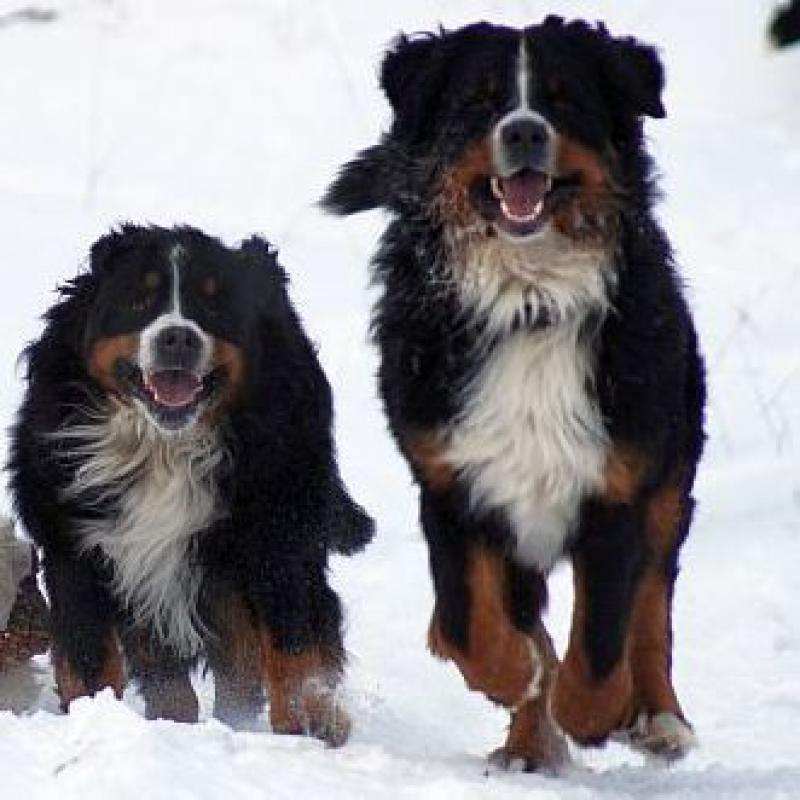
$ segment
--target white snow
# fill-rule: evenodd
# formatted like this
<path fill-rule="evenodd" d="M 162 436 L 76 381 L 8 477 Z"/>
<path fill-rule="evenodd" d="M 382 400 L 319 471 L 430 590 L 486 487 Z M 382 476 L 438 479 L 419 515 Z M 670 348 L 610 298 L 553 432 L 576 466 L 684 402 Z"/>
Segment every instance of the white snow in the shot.
<path fill-rule="evenodd" d="M 703 798 L 800 798 L 800 440 L 800 48 L 776 55 L 763 44 L 771 0 L 510 3 L 406 0 L 401 2 L 250 0 L 36 0 L 58 16 L 46 24 L 9 19 L 0 29 L 0 421 L 9 425 L 22 388 L 15 360 L 23 345 L 41 329 L 37 317 L 52 301 L 54 284 L 73 275 L 93 239 L 118 220 L 188 221 L 233 241 L 260 230 L 276 244 L 293 278 L 293 295 L 334 384 L 342 467 L 353 492 L 378 517 L 379 537 L 363 556 L 333 563 L 334 579 L 348 609 L 349 697 L 356 724 L 352 741 L 336 752 L 312 740 L 234 732 L 210 719 L 194 726 L 144 722 L 137 697 L 118 704 L 108 695 L 77 702 L 69 716 L 58 715 L 46 666 L 37 666 L 41 696 L 31 716 L 0 712 L 0 797 L 12 799 L 309 798 Z M 425 652 L 424 637 L 431 604 L 426 552 L 418 530 L 415 491 L 386 431 L 374 388 L 375 354 L 366 341 L 368 311 L 367 262 L 384 220 L 378 213 L 342 221 L 324 217 L 313 205 L 341 162 L 376 139 L 389 114 L 375 84 L 379 53 L 394 33 L 487 18 L 521 25 L 552 11 L 605 18 L 613 30 L 658 42 L 668 69 L 667 121 L 647 123 L 664 177 L 665 201 L 660 212 L 675 243 L 700 329 L 710 375 L 709 445 L 696 488 L 700 505 L 676 594 L 676 683 L 702 745 L 670 771 L 656 768 L 619 746 L 578 753 L 575 771 L 561 779 L 486 771 L 484 755 L 502 741 L 506 715 L 466 689 L 454 667 L 436 662 Z M 571 600 L 568 569 L 553 577 L 549 624 L 563 648 Z M 0 0 L 0 16 L 25 6 L 28 0 Z M 207 720 L 209 684 L 199 680 Z"/>

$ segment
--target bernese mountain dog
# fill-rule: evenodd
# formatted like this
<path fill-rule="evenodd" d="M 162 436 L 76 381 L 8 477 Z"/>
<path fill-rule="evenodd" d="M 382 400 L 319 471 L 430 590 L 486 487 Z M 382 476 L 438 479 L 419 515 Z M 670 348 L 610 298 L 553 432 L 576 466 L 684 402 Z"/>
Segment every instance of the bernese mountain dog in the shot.
<path fill-rule="evenodd" d="M 603 25 L 552 17 L 521 30 L 487 24 L 397 38 L 381 64 L 380 83 L 394 111 L 389 133 L 342 168 L 322 204 L 341 215 L 382 207 L 393 213 L 374 261 L 376 281 L 382 288 L 372 323 L 380 354 L 379 385 L 392 431 L 421 488 L 421 523 L 428 545 L 436 599 L 429 631 L 430 651 L 457 664 L 468 685 L 511 711 L 511 730 L 493 760 L 504 766 L 520 761 L 529 769 L 556 769 L 568 756 L 562 730 L 582 744 L 599 744 L 618 734 L 645 752 L 675 758 L 695 741 L 671 683 L 671 603 L 679 553 L 692 516 L 691 490 L 703 443 L 704 372 L 696 336 L 667 239 L 652 214 L 656 189 L 643 135 L 643 117 L 663 118 L 663 68 L 654 49 L 631 38 L 614 38 Z M 562 665 L 541 622 L 548 572 L 565 556 L 573 562 L 575 597 L 571 637 Z"/>
<path fill-rule="evenodd" d="M 370 540 L 374 523 L 347 493 L 337 470 L 333 438 L 331 390 L 288 297 L 286 276 L 267 241 L 254 236 L 233 250 L 196 229 L 126 226 L 99 239 L 91 248 L 90 267 L 60 289 L 60 300 L 46 313 L 44 334 L 26 349 L 27 389 L 12 436 L 11 485 L 16 512 L 44 555 L 44 575 L 52 609 L 53 660 L 61 706 L 109 686 L 120 697 L 128 674 L 140 685 L 147 717 L 195 722 L 199 707 L 189 676 L 200 661 L 214 673 L 214 716 L 236 726 L 253 726 L 268 694 L 272 727 L 276 732 L 312 734 L 336 746 L 346 739 L 350 724 L 336 692 L 344 664 L 340 602 L 326 579 L 329 552 L 356 552 Z"/>

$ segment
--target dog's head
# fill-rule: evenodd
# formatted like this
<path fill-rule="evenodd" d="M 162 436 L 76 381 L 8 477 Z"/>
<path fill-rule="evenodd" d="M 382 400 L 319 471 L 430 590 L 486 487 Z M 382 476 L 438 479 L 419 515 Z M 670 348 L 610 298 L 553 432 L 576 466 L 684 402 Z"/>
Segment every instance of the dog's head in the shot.
<path fill-rule="evenodd" d="M 181 431 L 241 398 L 259 315 L 267 313 L 269 304 L 285 305 L 284 276 L 266 242 L 255 237 L 234 250 L 194 229 L 126 226 L 97 240 L 91 251 L 91 271 L 79 283 L 91 296 L 80 324 L 81 349 L 87 371 L 104 392 L 136 407 L 163 431 Z"/>
<path fill-rule="evenodd" d="M 394 110 L 393 126 L 382 142 L 345 167 L 324 200 L 329 209 L 343 214 L 379 206 L 420 214 L 432 214 L 448 226 L 522 243 L 553 228 L 577 241 L 603 237 L 621 196 L 647 172 L 641 148 L 643 116 L 664 117 L 662 102 L 663 70 L 654 49 L 629 38 L 613 38 L 603 26 L 548 17 L 543 23 L 520 30 L 480 23 L 451 32 L 399 37 L 382 62 L 381 85 Z"/>

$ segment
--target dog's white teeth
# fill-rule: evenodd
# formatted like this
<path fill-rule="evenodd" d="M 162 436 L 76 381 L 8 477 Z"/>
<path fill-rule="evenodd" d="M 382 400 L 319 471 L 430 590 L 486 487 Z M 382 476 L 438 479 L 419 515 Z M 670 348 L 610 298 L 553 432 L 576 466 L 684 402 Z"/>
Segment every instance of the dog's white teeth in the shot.
<path fill-rule="evenodd" d="M 490 181 L 491 190 L 494 197 L 499 200 L 503 201 L 503 192 L 502 192 L 499 180 L 496 176 L 493 176 Z"/>
<path fill-rule="evenodd" d="M 145 381 L 145 387 L 151 398 L 154 402 L 159 403 L 161 402 L 157 386 L 153 383 L 149 381 Z"/>
<path fill-rule="evenodd" d="M 541 214 L 544 208 L 544 201 L 542 198 L 536 205 L 530 214 L 522 215 L 514 214 L 509 208 L 505 201 L 502 199 L 500 204 L 502 213 L 508 219 L 516 223 L 523 224 L 534 222 Z"/>

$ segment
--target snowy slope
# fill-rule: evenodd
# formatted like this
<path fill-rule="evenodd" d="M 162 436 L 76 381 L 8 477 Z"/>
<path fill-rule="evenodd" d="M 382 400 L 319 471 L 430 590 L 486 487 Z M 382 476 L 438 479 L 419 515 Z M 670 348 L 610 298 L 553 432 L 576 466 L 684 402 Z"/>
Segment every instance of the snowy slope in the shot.
<path fill-rule="evenodd" d="M 192 727 L 144 722 L 136 697 L 119 704 L 107 696 L 79 702 L 68 717 L 57 716 L 45 666 L 36 677 L 44 686 L 34 715 L 19 717 L 0 711 L 0 797 L 6 798 L 318 798 L 800 798 L 800 756 L 796 741 L 800 696 L 800 197 L 800 48 L 776 56 L 762 45 L 768 0 L 691 0 L 581 3 L 321 0 L 40 0 L 56 17 L 40 24 L 2 16 L 28 2 L 0 0 L 0 226 L 2 249 L 0 304 L 0 421 L 7 427 L 22 390 L 14 358 L 39 328 L 37 317 L 51 301 L 54 284 L 72 275 L 93 239 L 117 220 L 189 221 L 233 241 L 260 230 L 276 244 L 293 278 L 293 294 L 335 386 L 342 468 L 355 494 L 379 519 L 379 537 L 364 556 L 334 563 L 334 581 L 348 606 L 349 695 L 357 726 L 350 745 L 333 753 L 316 742 L 229 730 L 211 720 Z M 340 162 L 377 137 L 388 111 L 374 84 L 381 47 L 398 30 L 450 26 L 480 18 L 524 25 L 553 10 L 605 18 L 612 29 L 659 42 L 668 68 L 667 119 L 648 128 L 664 174 L 663 217 L 677 247 L 710 369 L 709 446 L 698 484 L 700 507 L 676 597 L 676 681 L 703 747 L 667 772 L 616 746 L 579 754 L 574 773 L 560 780 L 485 771 L 484 754 L 501 742 L 506 715 L 466 691 L 454 667 L 434 662 L 423 649 L 431 595 L 410 478 L 387 435 L 374 390 L 375 355 L 365 340 L 370 297 L 366 264 L 384 220 L 377 214 L 344 221 L 324 218 L 313 205 Z M 571 602 L 567 569 L 553 576 L 550 625 L 563 645 Z"/>

